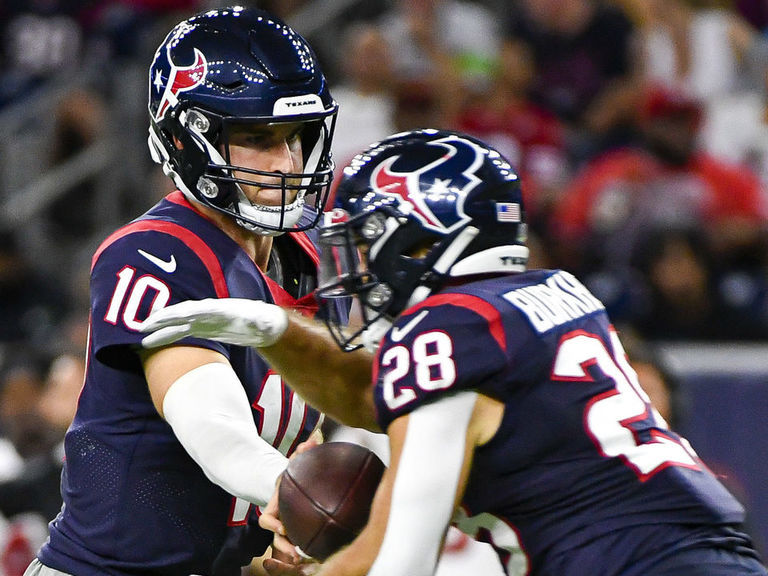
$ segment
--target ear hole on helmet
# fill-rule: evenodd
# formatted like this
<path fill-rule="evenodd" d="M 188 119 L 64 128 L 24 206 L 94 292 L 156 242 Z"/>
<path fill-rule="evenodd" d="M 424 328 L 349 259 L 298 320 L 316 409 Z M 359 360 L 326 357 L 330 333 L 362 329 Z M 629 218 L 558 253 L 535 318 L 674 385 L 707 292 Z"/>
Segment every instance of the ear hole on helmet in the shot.
<path fill-rule="evenodd" d="M 432 238 L 428 239 L 425 239 L 415 244 L 403 252 L 403 256 L 412 259 L 423 259 L 431 252 L 439 240 Z"/>

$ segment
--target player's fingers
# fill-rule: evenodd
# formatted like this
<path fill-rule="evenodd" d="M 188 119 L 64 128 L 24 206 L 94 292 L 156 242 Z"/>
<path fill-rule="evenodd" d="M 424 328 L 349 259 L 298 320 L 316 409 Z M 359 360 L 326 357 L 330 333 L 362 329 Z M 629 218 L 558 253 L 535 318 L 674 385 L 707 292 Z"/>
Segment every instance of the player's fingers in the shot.
<path fill-rule="evenodd" d="M 301 567 L 293 564 L 287 563 L 272 558 L 268 558 L 263 561 L 262 566 L 269 576 L 304 576 L 304 574 Z"/>
<path fill-rule="evenodd" d="M 283 547 L 279 547 L 273 540 L 271 558 L 287 563 L 298 565 L 301 561 L 301 557 L 295 552 L 293 545 Z M 287 538 L 283 540 L 287 542 Z"/>
<path fill-rule="evenodd" d="M 177 325 L 181 321 L 189 323 L 199 318 L 203 318 L 211 311 L 216 312 L 217 299 L 204 299 L 202 300 L 190 300 L 177 303 L 153 312 L 144 322 L 142 326 L 142 331 L 152 331 L 169 326 Z"/>
<path fill-rule="evenodd" d="M 302 453 L 316 446 L 321 443 L 319 438 L 313 435 L 309 439 L 305 441 L 300 443 L 296 448 L 293 455 L 297 455 Z"/>
<path fill-rule="evenodd" d="M 189 334 L 190 330 L 189 325 L 181 325 L 179 326 L 169 326 L 158 330 L 146 336 L 142 339 L 141 343 L 144 348 L 154 348 L 170 344 L 183 338 Z"/>
<path fill-rule="evenodd" d="M 289 561 L 295 564 L 300 564 L 301 558 L 296 551 L 295 546 L 288 538 L 282 535 L 275 533 L 272 544 L 272 551 L 273 549 L 272 557 L 285 561 Z"/>
<path fill-rule="evenodd" d="M 159 310 L 152 312 L 148 318 L 142 324 L 142 331 L 153 331 L 169 325 L 177 324 L 179 320 L 186 318 L 191 311 L 189 305 L 194 303 L 187 301 L 168 306 Z"/>
<path fill-rule="evenodd" d="M 284 535 L 285 531 L 282 522 L 275 515 L 269 514 L 262 514 L 259 518 L 259 526 L 264 529 L 274 532 L 275 534 Z"/>
<path fill-rule="evenodd" d="M 277 487 L 272 497 L 265 507 L 262 508 L 259 517 L 259 526 L 264 529 L 272 531 L 276 534 L 283 535 L 286 533 L 283 525 L 279 518 L 278 495 L 278 489 Z"/>

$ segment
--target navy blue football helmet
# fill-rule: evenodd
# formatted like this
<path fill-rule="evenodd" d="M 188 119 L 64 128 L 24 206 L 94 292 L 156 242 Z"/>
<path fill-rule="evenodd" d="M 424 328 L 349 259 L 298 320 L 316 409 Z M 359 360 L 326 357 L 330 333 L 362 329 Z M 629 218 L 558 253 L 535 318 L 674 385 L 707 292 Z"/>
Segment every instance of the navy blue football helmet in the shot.
<path fill-rule="evenodd" d="M 153 158 L 187 197 L 233 217 L 241 225 L 264 234 L 278 234 L 287 230 L 302 230 L 316 225 L 327 199 L 333 172 L 330 150 L 337 110 L 315 55 L 305 40 L 282 21 L 261 10 L 232 7 L 200 13 L 178 24 L 168 35 L 157 50 L 149 72 L 149 146 Z M 231 165 L 227 135 L 237 124 L 299 123 L 304 169 L 301 173 L 268 172 Z M 240 185 L 251 185 L 282 190 L 282 206 L 272 206 L 250 203 Z M 306 197 L 313 200 L 314 211 L 308 211 L 308 218 L 302 218 Z"/>
<path fill-rule="evenodd" d="M 317 294 L 325 300 L 353 296 L 359 300 L 360 326 L 345 326 L 329 317 L 329 327 L 343 349 L 351 350 L 363 344 L 372 349 L 396 316 L 442 288 L 453 278 L 494 273 L 520 272 L 526 269 L 528 254 L 525 218 L 519 176 L 500 153 L 477 139 L 460 133 L 438 130 L 422 130 L 397 134 L 373 145 L 353 159 L 345 169 L 336 193 L 336 208 L 326 214 L 320 237 L 324 259 L 321 263 L 321 284 Z"/>

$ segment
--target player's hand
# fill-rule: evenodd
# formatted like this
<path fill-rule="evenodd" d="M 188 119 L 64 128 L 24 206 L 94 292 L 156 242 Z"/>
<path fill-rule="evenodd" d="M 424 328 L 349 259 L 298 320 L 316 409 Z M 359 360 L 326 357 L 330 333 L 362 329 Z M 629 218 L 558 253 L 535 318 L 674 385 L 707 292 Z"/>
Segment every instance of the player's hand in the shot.
<path fill-rule="evenodd" d="M 298 563 L 294 563 L 290 561 L 281 560 L 279 554 L 273 550 L 273 556 L 270 558 L 265 558 L 262 565 L 269 576 L 311 576 L 319 571 L 321 565 L 315 562 L 309 562 L 302 560 Z"/>
<path fill-rule="evenodd" d="M 261 528 L 272 531 L 274 535 L 272 546 L 272 558 L 265 559 L 263 563 L 264 568 L 270 576 L 309 576 L 319 569 L 319 564 L 310 558 L 302 555 L 288 538 L 284 527 L 279 517 L 278 499 L 280 479 L 279 478 L 276 487 L 271 499 L 265 507 L 261 509 L 261 513 L 259 517 L 259 524 Z M 291 457 L 306 451 L 319 444 L 322 440 L 320 435 L 316 432 L 306 441 L 299 444 Z"/>
<path fill-rule="evenodd" d="M 310 576 L 320 569 L 320 564 L 309 558 L 301 556 L 295 546 L 287 537 L 282 523 L 279 519 L 278 504 L 278 488 L 273 496 L 258 518 L 260 527 L 274 532 L 271 558 L 265 558 L 263 562 L 263 569 L 271 576 Z"/>
<path fill-rule="evenodd" d="M 273 543 L 273 551 L 278 551 L 285 556 L 290 557 L 298 561 L 302 557 L 296 550 L 295 545 L 287 538 L 285 529 L 279 517 L 279 493 L 280 477 L 279 477 L 273 494 L 266 506 L 261 509 L 259 517 L 259 524 L 261 528 L 274 532 L 275 536 Z M 321 443 L 321 440 L 318 435 L 312 434 L 308 440 L 299 444 L 291 457 L 293 457 Z"/>
<path fill-rule="evenodd" d="M 274 344 L 286 330 L 288 322 L 286 312 L 278 306 L 261 301 L 238 298 L 191 300 L 166 307 L 151 314 L 142 324 L 141 331 L 149 334 L 142 339 L 142 344 L 146 349 L 167 345 L 186 337 L 209 339 L 240 346 L 265 347 Z"/>

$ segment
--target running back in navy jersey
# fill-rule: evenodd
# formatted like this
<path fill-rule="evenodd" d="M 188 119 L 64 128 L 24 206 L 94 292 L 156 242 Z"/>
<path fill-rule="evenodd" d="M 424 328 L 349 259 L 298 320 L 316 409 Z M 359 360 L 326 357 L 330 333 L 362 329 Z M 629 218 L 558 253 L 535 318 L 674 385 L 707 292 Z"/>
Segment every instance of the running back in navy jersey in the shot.
<path fill-rule="evenodd" d="M 238 245 L 176 192 L 167 197 L 141 218 L 118 230 L 103 243 L 93 258 L 91 280 L 91 321 L 86 378 L 73 424 L 65 437 L 66 460 L 62 481 L 64 508 L 51 525 L 51 536 L 38 555 L 43 564 L 77 576 L 147 574 L 239 574 L 239 567 L 264 551 L 272 537 L 258 529 L 253 505 L 237 500 L 209 480 L 182 447 L 168 424 L 159 416 L 153 405 L 137 353 L 142 335 L 137 330 L 150 311 L 182 300 L 229 296 L 262 300 L 314 310 L 313 296 L 301 294 L 292 286 L 293 296 L 264 275 Z M 245 388 L 261 436 L 287 455 L 319 425 L 320 414 L 304 404 L 251 348 L 225 345 L 212 341 L 187 338 L 181 344 L 211 348 L 225 355 Z M 292 269 L 311 269 L 318 260 L 313 239 L 305 233 L 281 240 L 281 252 L 293 262 L 307 261 L 306 267 L 294 265 Z"/>
<path fill-rule="evenodd" d="M 444 395 L 469 388 L 505 403 L 504 420 L 493 439 L 476 450 L 457 525 L 472 536 L 494 543 L 511 572 L 567 576 L 605 574 L 606 566 L 623 567 L 619 574 L 639 574 L 676 551 L 714 543 L 752 551 L 747 537 L 732 528 L 744 520 L 743 508 L 704 465 L 686 441 L 670 429 L 651 406 L 600 303 L 571 275 L 563 271 L 532 271 L 482 280 L 443 290 L 400 315 L 378 350 L 375 396 L 380 425 L 385 431 L 392 420 Z M 673 525 L 675 529 L 656 531 L 658 525 Z M 696 525 L 701 529 L 688 533 L 687 525 Z M 621 547 L 611 544 L 623 538 Z"/>

